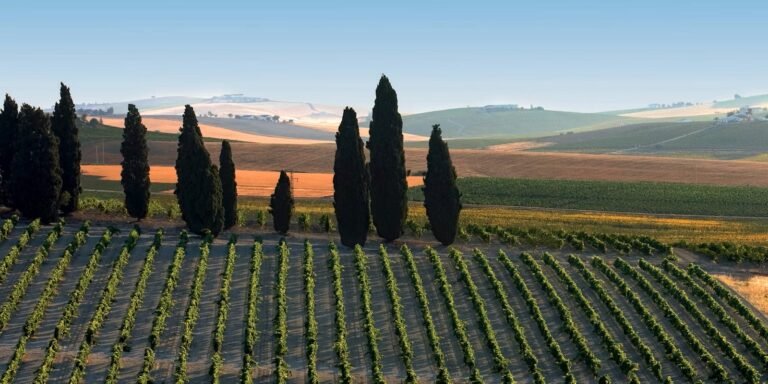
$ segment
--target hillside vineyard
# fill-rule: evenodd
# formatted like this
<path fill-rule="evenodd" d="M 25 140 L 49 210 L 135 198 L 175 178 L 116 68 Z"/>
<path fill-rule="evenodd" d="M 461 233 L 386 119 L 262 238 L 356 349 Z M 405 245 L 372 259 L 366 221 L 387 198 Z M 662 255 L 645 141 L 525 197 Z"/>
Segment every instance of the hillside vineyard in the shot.
<path fill-rule="evenodd" d="M 607 375 L 614 382 L 765 382 L 768 378 L 768 325 L 764 316 L 713 277 L 704 265 L 678 260 L 671 248 L 650 238 L 577 233 L 473 228 L 471 239 L 451 247 L 430 247 L 422 242 L 375 244 L 350 249 L 337 244 L 338 239 L 327 234 L 307 233 L 284 238 L 271 234 L 237 233 L 215 239 L 197 237 L 177 228 L 117 228 L 83 222 L 50 225 L 7 219 L 0 229 L 0 382 L 51 383 L 175 382 L 180 383 L 346 383 L 465 383 L 592 383 Z"/>

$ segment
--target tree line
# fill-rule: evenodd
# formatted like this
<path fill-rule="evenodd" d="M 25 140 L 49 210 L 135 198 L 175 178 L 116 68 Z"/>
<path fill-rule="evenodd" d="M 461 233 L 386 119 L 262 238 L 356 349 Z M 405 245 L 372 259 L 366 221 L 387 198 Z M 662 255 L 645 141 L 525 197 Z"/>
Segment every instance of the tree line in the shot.
<path fill-rule="evenodd" d="M 14 99 L 6 94 L 0 118 L 0 204 L 17 209 L 26 217 L 39 218 L 43 224 L 47 224 L 58 219 L 60 215 L 67 215 L 77 210 L 81 191 L 80 180 L 80 166 L 81 154 L 75 108 L 69 88 L 61 82 L 59 100 L 55 105 L 52 114 L 48 115 L 39 108 L 24 103 L 20 108 Z"/>
<path fill-rule="evenodd" d="M 372 228 L 385 241 L 390 242 L 402 236 L 408 215 L 408 186 L 403 143 L 403 121 L 398 109 L 397 94 L 386 75 L 382 75 L 377 87 L 367 143 L 361 139 L 356 111 L 345 107 L 336 137 L 333 202 L 341 243 L 347 246 L 364 245 Z M 7 94 L 0 120 L 0 196 L 2 204 L 19 210 L 26 217 L 40 217 L 45 224 L 76 210 L 80 193 L 80 148 L 75 107 L 68 87 L 61 83 L 61 97 L 51 116 L 25 103 L 20 110 Z M 213 163 L 204 142 L 194 109 L 186 104 L 178 140 L 176 165 L 177 181 L 175 191 L 182 218 L 192 233 L 217 235 L 237 223 L 237 185 L 231 145 L 226 139 L 222 143 L 218 166 Z M 457 234 L 461 195 L 456 185 L 457 176 L 439 126 L 434 124 L 430 140 L 424 184 L 425 206 L 431 230 L 438 241 L 446 245 L 454 242 Z M 123 157 L 121 175 L 126 210 L 130 216 L 140 220 L 147 217 L 151 193 L 150 166 L 148 161 L 147 130 L 135 105 L 130 104 L 124 122 L 123 139 L 120 150 Z M 295 202 L 288 174 L 283 169 L 269 203 L 275 231 L 285 235 L 289 230 Z M 366 147 L 370 154 L 370 161 L 366 161 Z"/>

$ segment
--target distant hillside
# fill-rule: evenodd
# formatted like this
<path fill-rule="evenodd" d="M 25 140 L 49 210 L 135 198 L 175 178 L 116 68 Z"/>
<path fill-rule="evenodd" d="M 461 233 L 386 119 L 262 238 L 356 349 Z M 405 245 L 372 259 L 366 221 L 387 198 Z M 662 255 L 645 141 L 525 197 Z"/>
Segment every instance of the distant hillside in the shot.
<path fill-rule="evenodd" d="M 651 154 L 656 155 L 729 159 L 746 158 L 768 152 L 768 122 L 764 121 L 749 122 L 717 125 L 712 122 L 696 122 L 678 123 L 666 122 L 635 124 L 610 129 L 541 138 L 539 141 L 554 143 L 546 147 L 535 149 L 539 151 L 557 151 L 595 153 Z"/>
<path fill-rule="evenodd" d="M 206 99 L 202 98 L 181 96 L 169 96 L 165 97 L 160 97 L 122 102 L 102 103 L 91 103 L 77 104 L 76 109 L 97 109 L 106 110 L 110 107 L 114 109 L 114 114 L 119 115 L 126 114 L 128 104 L 134 104 L 140 111 L 154 109 L 165 108 L 201 102 Z"/>
<path fill-rule="evenodd" d="M 595 113 L 583 113 L 540 110 L 522 110 L 488 111 L 480 107 L 471 107 L 436 111 L 404 116 L 404 131 L 409 133 L 428 136 L 433 124 L 439 123 L 443 131 L 443 136 L 449 138 L 487 138 L 491 137 L 506 138 L 539 137 L 569 131 L 586 131 L 617 126 L 642 121 L 639 119 Z"/>

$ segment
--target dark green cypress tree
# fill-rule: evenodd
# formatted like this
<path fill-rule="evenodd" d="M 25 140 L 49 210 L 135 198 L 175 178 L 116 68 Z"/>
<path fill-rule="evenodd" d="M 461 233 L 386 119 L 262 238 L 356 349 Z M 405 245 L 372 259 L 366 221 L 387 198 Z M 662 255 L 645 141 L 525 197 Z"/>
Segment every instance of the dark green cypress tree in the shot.
<path fill-rule="evenodd" d="M 224 228 L 228 229 L 234 226 L 237 222 L 237 194 L 236 171 L 235 165 L 232 158 L 232 153 L 231 146 L 228 140 L 223 140 L 220 155 L 220 173 L 223 196 L 224 220 Z"/>
<path fill-rule="evenodd" d="M 436 239 L 444 245 L 449 245 L 453 243 L 457 234 L 459 217 L 462 206 L 460 201 L 461 195 L 456 184 L 457 175 L 450 156 L 448 146 L 441 136 L 441 130 L 439 125 L 433 125 L 427 158 L 427 173 L 424 179 L 424 204 L 431 228 Z"/>
<path fill-rule="evenodd" d="M 215 236 L 222 230 L 223 222 L 222 187 L 217 167 L 211 163 L 210 156 L 205 146 L 194 110 L 190 105 L 186 105 L 183 117 L 183 124 L 179 138 L 176 163 L 177 183 L 175 192 L 183 218 L 191 232 L 203 234 L 209 231 Z"/>
<path fill-rule="evenodd" d="M 128 112 L 124 122 L 123 141 L 121 145 L 121 153 L 123 157 L 122 165 L 121 180 L 125 196 L 125 206 L 130 216 L 140 220 L 147 216 L 150 197 L 150 167 L 148 161 L 148 149 L 146 139 L 147 128 L 143 125 L 141 116 L 134 104 L 128 104 Z"/>
<path fill-rule="evenodd" d="M 55 104 L 52 118 L 52 129 L 59 141 L 59 153 L 62 170 L 61 207 L 62 213 L 67 214 L 78 210 L 79 198 L 81 192 L 80 177 L 81 148 L 76 123 L 76 115 L 75 106 L 68 87 L 61 82 L 59 102 Z"/>
<path fill-rule="evenodd" d="M 18 131 L 19 118 L 18 104 L 6 93 L 2 112 L 0 112 L 0 205 L 11 206 L 9 185 L 12 174 L 12 169 L 11 165 L 16 149 L 16 143 Z"/>
<path fill-rule="evenodd" d="M 47 224 L 57 219 L 59 211 L 59 200 L 62 183 L 62 172 L 59 162 L 59 145 L 57 137 L 52 133 L 50 118 L 40 109 L 24 104 L 19 115 L 19 134 L 16 142 L 17 150 L 12 162 L 12 172 L 11 185 L 12 197 L 16 208 L 25 216 L 31 218 L 40 218 L 42 223 Z"/>
<path fill-rule="evenodd" d="M 408 209 L 407 200 L 407 184 L 405 164 L 405 157 L 403 148 L 402 119 L 398 111 L 397 95 L 386 76 L 382 75 L 376 90 L 376 97 L 370 124 L 368 147 L 370 151 L 370 182 L 371 210 L 373 221 L 379 236 L 388 241 L 394 240 L 402 235 Z"/>
<path fill-rule="evenodd" d="M 370 218 L 369 207 L 368 170 L 366 164 L 364 145 L 360 135 L 356 112 L 351 108 L 345 108 L 339 130 L 336 134 L 336 149 L 334 167 L 334 205 L 338 228 L 342 244 L 349 247 L 357 245 L 365 245 L 367 238 Z"/>
<path fill-rule="evenodd" d="M 274 228 L 276 232 L 283 234 L 287 234 L 289 230 L 291 217 L 294 209 L 294 200 L 291 188 L 290 180 L 286 172 L 282 170 L 275 188 L 274 192 L 271 196 L 270 203 L 270 213 L 273 217 Z"/>

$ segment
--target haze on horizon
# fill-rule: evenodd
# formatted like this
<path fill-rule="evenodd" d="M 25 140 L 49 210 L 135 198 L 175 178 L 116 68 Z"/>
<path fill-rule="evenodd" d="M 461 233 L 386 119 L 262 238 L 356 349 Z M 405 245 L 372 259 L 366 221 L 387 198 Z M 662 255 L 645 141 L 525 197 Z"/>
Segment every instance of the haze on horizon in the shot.
<path fill-rule="evenodd" d="M 171 95 L 206 96 L 227 93 L 243 93 L 277 100 L 304 101 L 335 105 L 372 106 L 378 75 L 386 72 L 398 91 L 401 109 L 406 112 L 500 103 L 532 104 L 560 110 L 595 111 L 640 107 L 651 103 L 702 102 L 768 92 L 762 81 L 768 52 L 760 45 L 768 18 L 768 3 L 753 1 L 698 1 L 622 3 L 552 1 L 523 4 L 508 2 L 421 2 L 391 1 L 386 3 L 289 1 L 262 5 L 241 1 L 140 1 L 116 3 L 93 1 L 58 2 L 50 1 L 13 2 L 0 5 L 0 35 L 6 36 L 0 57 L 0 92 L 8 92 L 19 101 L 50 108 L 57 97 L 59 80 L 71 85 L 76 102 L 110 102 Z"/>

